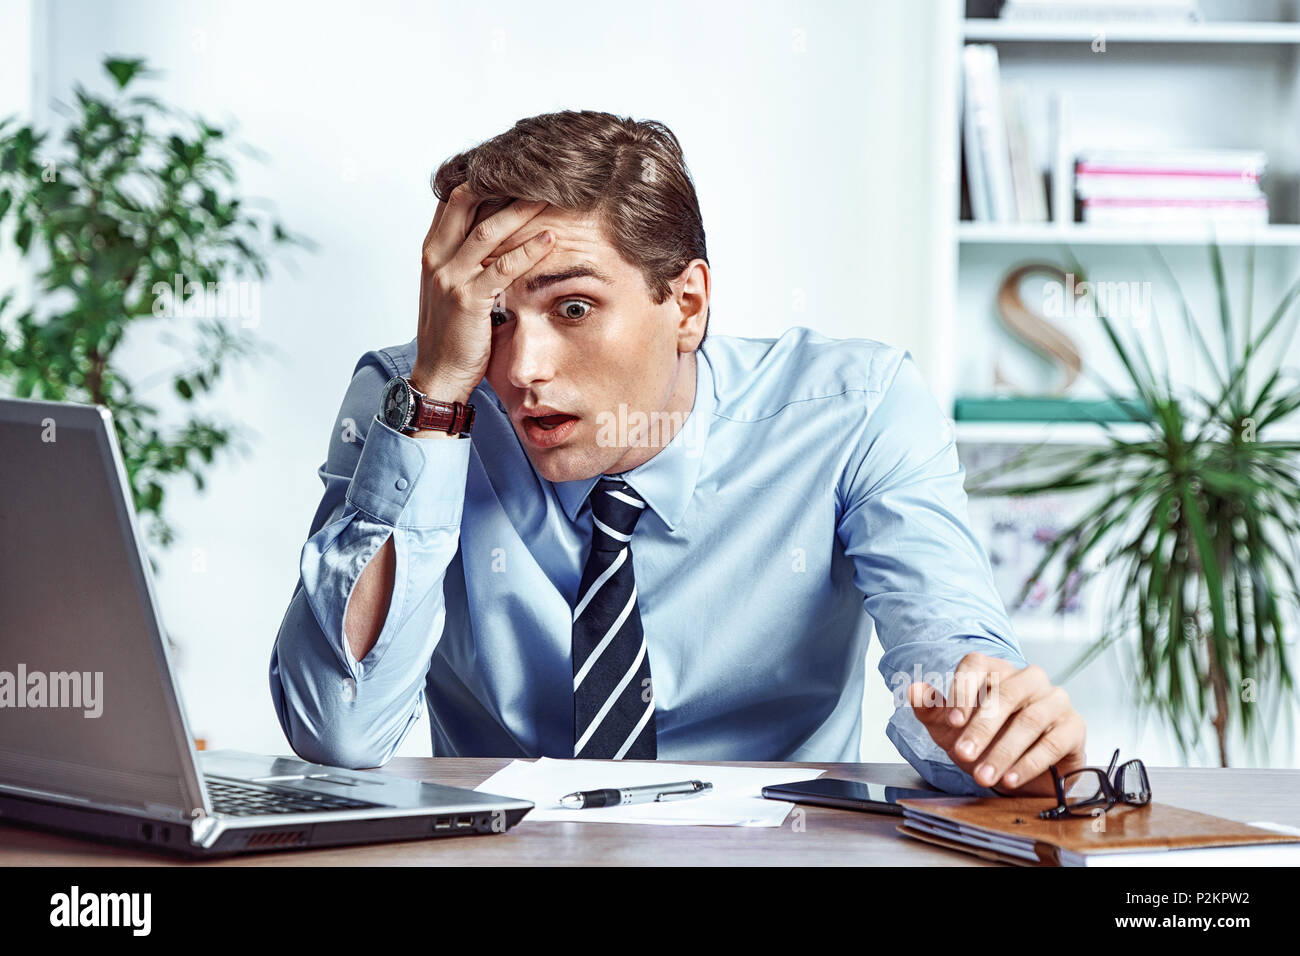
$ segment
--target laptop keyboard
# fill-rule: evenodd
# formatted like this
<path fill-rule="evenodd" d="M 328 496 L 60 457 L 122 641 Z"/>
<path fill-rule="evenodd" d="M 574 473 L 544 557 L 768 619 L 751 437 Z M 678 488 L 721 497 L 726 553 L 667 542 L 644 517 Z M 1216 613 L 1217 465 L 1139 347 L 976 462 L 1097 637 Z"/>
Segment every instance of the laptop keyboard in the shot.
<path fill-rule="evenodd" d="M 246 816 L 333 811 L 377 807 L 382 805 L 330 794 L 262 787 L 212 777 L 204 777 L 206 786 L 214 812 L 231 816 Z"/>

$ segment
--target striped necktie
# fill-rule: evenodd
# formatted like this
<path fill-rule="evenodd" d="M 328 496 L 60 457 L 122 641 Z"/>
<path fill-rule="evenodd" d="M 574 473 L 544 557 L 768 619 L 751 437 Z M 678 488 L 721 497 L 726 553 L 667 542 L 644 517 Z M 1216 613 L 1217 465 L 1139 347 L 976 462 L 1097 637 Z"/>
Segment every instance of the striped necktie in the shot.
<path fill-rule="evenodd" d="M 599 759 L 654 759 L 658 756 L 649 660 L 638 607 L 630 541 L 632 532 L 646 504 L 626 482 L 602 477 L 590 496 L 593 521 L 592 542 L 573 613 L 572 656 L 574 675 L 575 757 Z"/>

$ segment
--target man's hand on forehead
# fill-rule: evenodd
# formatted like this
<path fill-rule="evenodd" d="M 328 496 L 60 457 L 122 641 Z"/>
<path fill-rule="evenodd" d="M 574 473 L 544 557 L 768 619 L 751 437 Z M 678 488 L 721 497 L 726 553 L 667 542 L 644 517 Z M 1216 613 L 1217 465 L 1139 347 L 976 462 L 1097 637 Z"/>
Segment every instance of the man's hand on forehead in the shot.
<path fill-rule="evenodd" d="M 496 259 L 527 241 L 536 230 L 536 225 L 525 224 L 501 241 L 490 254 L 481 261 L 481 265 L 486 268 L 492 264 Z M 492 199 L 481 202 L 477 208 L 470 227 L 471 231 L 481 222 L 510 204 L 513 200 Z M 544 214 L 552 207 L 548 204 L 539 211 L 538 215 Z"/>

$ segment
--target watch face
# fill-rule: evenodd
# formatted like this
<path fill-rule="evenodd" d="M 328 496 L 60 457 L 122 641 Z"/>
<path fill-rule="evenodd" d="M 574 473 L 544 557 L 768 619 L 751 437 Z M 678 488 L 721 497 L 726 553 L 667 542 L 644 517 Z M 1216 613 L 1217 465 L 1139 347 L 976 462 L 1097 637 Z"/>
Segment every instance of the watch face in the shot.
<path fill-rule="evenodd" d="M 387 384 L 383 397 L 382 418 L 389 427 L 399 431 L 408 425 L 410 419 L 412 402 L 410 390 L 405 380 L 397 376 Z"/>

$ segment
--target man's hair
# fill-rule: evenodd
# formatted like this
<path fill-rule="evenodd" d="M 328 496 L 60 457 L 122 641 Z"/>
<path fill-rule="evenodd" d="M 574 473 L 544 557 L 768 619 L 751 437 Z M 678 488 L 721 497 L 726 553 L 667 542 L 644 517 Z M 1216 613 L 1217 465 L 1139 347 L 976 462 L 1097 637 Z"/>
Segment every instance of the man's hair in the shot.
<path fill-rule="evenodd" d="M 436 197 L 446 201 L 455 187 L 467 181 L 474 194 L 484 198 L 479 210 L 496 211 L 514 200 L 544 201 L 564 210 L 593 216 L 621 257 L 641 270 L 653 303 L 662 304 L 671 293 L 670 284 L 694 258 L 707 261 L 705 233 L 694 186 L 677 139 L 668 126 L 653 120 L 640 121 L 603 112 L 566 110 L 522 119 L 506 131 L 444 161 L 430 181 Z"/>

